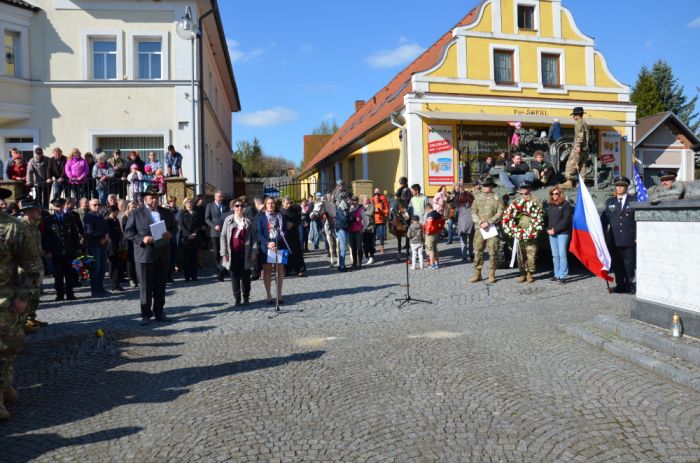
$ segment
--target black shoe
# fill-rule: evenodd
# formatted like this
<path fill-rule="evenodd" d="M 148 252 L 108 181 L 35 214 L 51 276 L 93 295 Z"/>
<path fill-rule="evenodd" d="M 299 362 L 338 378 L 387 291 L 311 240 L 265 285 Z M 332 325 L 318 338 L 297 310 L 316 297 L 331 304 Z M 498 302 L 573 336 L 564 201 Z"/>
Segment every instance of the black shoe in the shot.
<path fill-rule="evenodd" d="M 567 282 L 565 278 L 561 278 L 559 279 L 558 280 L 559 284 L 561 285 L 565 285 Z"/>
<path fill-rule="evenodd" d="M 55 296 L 57 297 L 53 300 L 56 301 L 64 301 L 64 296 Z"/>
<path fill-rule="evenodd" d="M 159 322 L 165 323 L 170 322 L 173 320 L 165 316 L 161 316 L 163 317 L 156 317 L 155 320 Z"/>
<path fill-rule="evenodd" d="M 559 278 L 555 277 L 551 277 L 553 278 L 550 278 L 550 281 L 554 282 L 559 281 Z"/>
<path fill-rule="evenodd" d="M 111 287 L 111 291 L 115 292 L 119 292 L 124 291 L 124 288 L 123 288 L 119 286 L 116 287 L 112 288 Z"/>
<path fill-rule="evenodd" d="M 224 279 L 223 275 L 219 274 L 218 276 L 217 274 L 217 279 L 219 282 L 223 282 L 224 280 Z"/>
<path fill-rule="evenodd" d="M 149 318 L 142 318 L 142 320 L 140 324 L 143 326 L 146 326 L 150 324 L 151 323 L 151 319 Z"/>
<path fill-rule="evenodd" d="M 249 306 L 250 304 L 249 297 L 244 296 L 243 303 L 244 306 Z"/>
<path fill-rule="evenodd" d="M 241 302 L 240 298 L 239 298 L 235 300 L 235 302 L 234 306 L 237 307 L 241 306 L 242 305 Z"/>
<path fill-rule="evenodd" d="M 341 272 L 347 272 L 348 269 L 345 267 L 338 267 L 338 271 Z"/>
<path fill-rule="evenodd" d="M 626 286 L 618 285 L 612 289 L 612 292 L 620 294 L 628 293 L 629 292 Z"/>

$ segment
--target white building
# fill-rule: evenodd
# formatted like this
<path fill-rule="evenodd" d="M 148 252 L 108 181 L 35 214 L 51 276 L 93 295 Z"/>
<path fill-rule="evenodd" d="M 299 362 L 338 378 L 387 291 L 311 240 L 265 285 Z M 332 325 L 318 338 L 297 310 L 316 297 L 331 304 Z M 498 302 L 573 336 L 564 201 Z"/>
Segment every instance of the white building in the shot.
<path fill-rule="evenodd" d="M 37 145 L 47 150 L 57 146 L 67 151 L 76 146 L 84 152 L 100 147 L 107 152 L 120 148 L 124 156 L 132 149 L 138 150 L 144 160 L 149 150 L 163 156 L 166 147 L 171 144 L 182 154 L 184 175 L 192 182 L 198 181 L 192 143 L 195 128 L 197 154 L 204 148 L 204 178 L 208 190 L 220 189 L 229 194 L 234 193 L 232 149 L 232 113 L 240 110 L 240 102 L 216 0 L 31 0 L 0 0 L 0 37 L 4 38 L 4 52 L 0 64 L 0 151 L 4 162 L 11 147 L 18 147 L 28 155 Z M 175 27 L 190 5 L 195 21 L 204 13 L 213 12 L 202 20 L 203 75 L 194 78 L 204 86 L 204 141 L 200 139 L 198 88 L 194 95 L 197 107 L 194 124 L 192 118 L 192 42 L 178 37 Z"/>

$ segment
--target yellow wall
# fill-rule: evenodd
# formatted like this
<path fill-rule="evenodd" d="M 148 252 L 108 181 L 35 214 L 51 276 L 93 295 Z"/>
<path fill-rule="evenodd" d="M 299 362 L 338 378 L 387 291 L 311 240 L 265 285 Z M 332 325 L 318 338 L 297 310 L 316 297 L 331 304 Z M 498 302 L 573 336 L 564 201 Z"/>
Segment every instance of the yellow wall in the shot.
<path fill-rule="evenodd" d="M 552 4 L 549 2 L 540 2 L 540 32 L 542 37 L 554 37 L 553 16 Z"/>
<path fill-rule="evenodd" d="M 442 66 L 429 75 L 436 77 L 455 77 L 458 75 L 457 64 L 457 48 L 456 43 L 451 43 L 449 47 L 448 46 L 447 57 Z"/>
<path fill-rule="evenodd" d="M 478 32 L 492 32 L 492 8 L 491 4 L 487 4 L 485 8 L 482 18 L 479 24 L 478 24 L 471 30 Z"/>
<path fill-rule="evenodd" d="M 393 193 L 398 186 L 398 178 L 402 175 L 403 169 L 403 158 L 401 154 L 402 144 L 399 138 L 399 130 L 397 129 L 373 141 L 367 145 L 368 174 L 369 180 L 373 181 L 374 186 Z M 359 149 L 353 153 L 353 157 L 357 157 L 357 176 L 359 180 L 362 176 L 362 154 L 363 150 Z"/>

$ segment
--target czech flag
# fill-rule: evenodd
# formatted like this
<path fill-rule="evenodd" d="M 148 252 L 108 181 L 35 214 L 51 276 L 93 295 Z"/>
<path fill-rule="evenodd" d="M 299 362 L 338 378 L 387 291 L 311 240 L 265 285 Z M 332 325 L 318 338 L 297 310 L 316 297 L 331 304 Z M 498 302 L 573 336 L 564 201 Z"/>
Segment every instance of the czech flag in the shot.
<path fill-rule="evenodd" d="M 606 245 L 602 225 L 596 207 L 583 179 L 579 173 L 578 200 L 574 212 L 572 238 L 569 250 L 593 273 L 606 281 L 615 281 L 608 273 L 611 265 L 611 258 Z"/>

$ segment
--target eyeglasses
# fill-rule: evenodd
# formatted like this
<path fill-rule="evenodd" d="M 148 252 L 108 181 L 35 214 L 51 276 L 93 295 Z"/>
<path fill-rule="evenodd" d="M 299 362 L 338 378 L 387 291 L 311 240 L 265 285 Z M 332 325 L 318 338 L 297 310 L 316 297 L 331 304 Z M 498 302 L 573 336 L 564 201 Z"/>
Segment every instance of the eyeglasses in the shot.
<path fill-rule="evenodd" d="M 97 203 L 90 203 L 89 206 L 94 207 L 96 207 L 100 205 Z"/>
<path fill-rule="evenodd" d="M 244 206 L 241 204 L 237 204 L 233 206 L 235 207 L 233 208 L 240 208 Z"/>
<path fill-rule="evenodd" d="M 553 192 L 555 193 L 551 193 L 550 196 L 559 196 L 562 194 L 558 192 Z"/>

